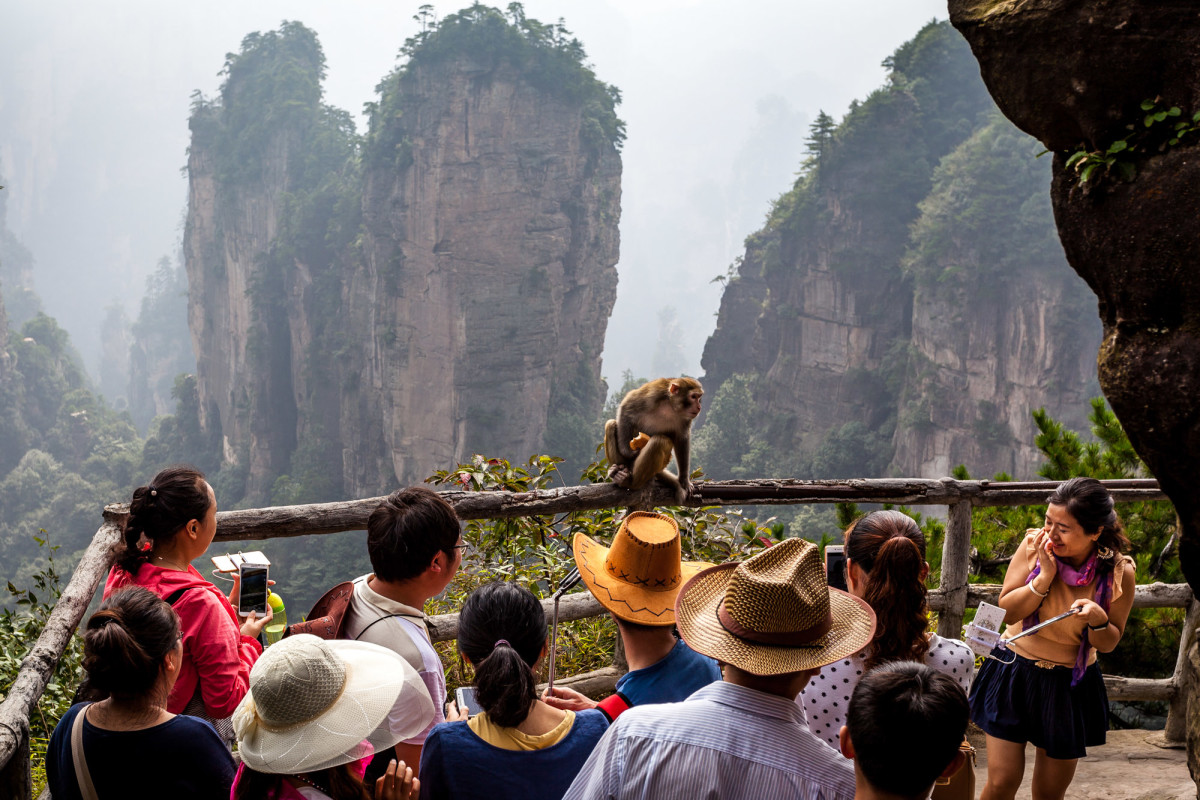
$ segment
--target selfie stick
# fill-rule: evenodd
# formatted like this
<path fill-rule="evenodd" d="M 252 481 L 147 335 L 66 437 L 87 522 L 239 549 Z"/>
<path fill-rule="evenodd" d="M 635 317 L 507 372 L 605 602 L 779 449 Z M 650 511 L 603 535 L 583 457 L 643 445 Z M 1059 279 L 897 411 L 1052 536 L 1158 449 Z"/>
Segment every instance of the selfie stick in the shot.
<path fill-rule="evenodd" d="M 575 567 L 562 581 L 557 591 L 553 594 L 554 608 L 548 674 L 549 674 L 547 691 L 550 692 L 553 688 L 555 676 L 555 662 L 559 603 L 561 596 L 581 581 L 579 570 Z"/>
<path fill-rule="evenodd" d="M 1080 612 L 1082 608 L 1072 608 L 1066 612 L 1031 627 L 1006 640 L 1000 640 L 1006 645 L 1016 640 L 1034 633 L 1042 628 Z"/>

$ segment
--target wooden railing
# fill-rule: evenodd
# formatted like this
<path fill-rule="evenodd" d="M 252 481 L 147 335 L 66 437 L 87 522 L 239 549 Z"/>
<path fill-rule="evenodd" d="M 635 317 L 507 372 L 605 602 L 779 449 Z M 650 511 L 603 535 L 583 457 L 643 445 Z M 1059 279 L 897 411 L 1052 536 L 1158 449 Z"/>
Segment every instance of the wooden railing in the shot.
<path fill-rule="evenodd" d="M 938 616 L 938 633 L 946 637 L 959 638 L 966 609 L 998 600 L 999 585 L 968 584 L 972 507 L 1040 505 L 1057 484 L 1049 482 L 1018 482 L 960 481 L 950 480 L 898 479 L 831 481 L 778 480 L 702 482 L 690 506 L 738 506 L 858 502 L 948 506 L 948 521 L 943 549 L 940 588 L 929 593 L 929 606 Z M 28 737 L 30 716 L 95 592 L 123 546 L 120 533 L 128 507 L 114 504 L 103 509 L 104 520 L 51 613 L 44 629 L 23 663 L 8 695 L 0 703 L 0 800 L 29 800 L 31 792 Z M 674 498 L 666 487 L 653 486 L 634 494 L 606 483 L 532 492 L 443 492 L 461 519 L 510 518 L 619 507 L 646 508 L 671 504 Z M 355 501 L 222 512 L 217 515 L 217 541 L 249 540 L 361 530 L 383 497 Z M 1183 679 L 1187 653 L 1200 613 L 1188 585 L 1155 583 L 1137 586 L 1133 607 L 1188 607 L 1174 674 L 1168 679 L 1148 680 L 1105 675 L 1110 699 L 1168 701 L 1170 705 L 1166 734 L 1169 741 L 1183 741 L 1187 691 Z M 1155 480 L 1117 480 L 1103 481 L 1117 502 L 1165 499 Z M 611 690 L 623 667 L 617 665 L 562 681 L 590 695 Z M 559 619 L 571 620 L 600 615 L 605 609 L 583 590 L 562 599 Z M 458 614 L 431 616 L 429 626 L 433 641 L 453 640 L 457 635 Z"/>

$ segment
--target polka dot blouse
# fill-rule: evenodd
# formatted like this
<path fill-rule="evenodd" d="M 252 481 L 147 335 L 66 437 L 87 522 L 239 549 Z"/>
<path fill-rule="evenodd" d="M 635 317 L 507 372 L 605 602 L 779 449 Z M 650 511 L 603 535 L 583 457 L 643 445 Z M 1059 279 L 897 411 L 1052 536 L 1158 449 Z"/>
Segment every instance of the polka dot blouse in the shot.
<path fill-rule="evenodd" d="M 858 655 L 821 668 L 820 673 L 811 680 L 796 700 L 805 712 L 810 730 L 835 748 L 839 747 L 838 734 L 845 721 L 850 697 L 863 673 L 865 659 Z M 945 639 L 930 633 L 930 648 L 925 655 L 924 661 L 926 665 L 957 680 L 964 692 L 968 692 L 974 671 L 974 654 L 962 641 Z"/>

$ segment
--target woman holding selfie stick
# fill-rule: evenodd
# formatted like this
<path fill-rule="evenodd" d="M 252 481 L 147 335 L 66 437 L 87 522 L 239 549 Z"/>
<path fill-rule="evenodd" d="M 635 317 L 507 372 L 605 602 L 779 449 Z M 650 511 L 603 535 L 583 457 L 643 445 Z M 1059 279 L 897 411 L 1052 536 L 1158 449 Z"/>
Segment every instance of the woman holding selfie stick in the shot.
<path fill-rule="evenodd" d="M 1107 490 L 1096 479 L 1080 477 L 1063 482 L 1049 498 L 1044 528 L 1029 530 L 1010 562 L 999 599 L 1007 623 L 1003 638 L 1008 639 L 1040 622 L 1071 610 L 1075 614 L 995 651 L 986 660 L 970 690 L 972 720 L 987 733 L 988 771 L 981 800 L 1007 800 L 1016 796 L 1024 774 L 1026 742 L 1036 745 L 1032 790 L 1034 800 L 1063 799 L 1086 747 L 1102 745 L 1106 739 L 1108 700 L 1095 653 L 1112 651 L 1120 641 L 1135 593 L 1135 565 L 1123 552 L 1130 546 Z"/>
<path fill-rule="evenodd" d="M 609 720 L 601 710 L 568 711 L 555 708 L 537 699 L 535 669 L 547 652 L 547 625 L 541 604 L 531 592 L 515 583 L 497 582 L 478 587 L 466 600 L 459 616 L 458 645 L 465 659 L 475 668 L 476 698 L 483 711 L 467 720 L 436 725 L 422 748 L 420 775 L 422 800 L 443 800 L 448 798 L 487 797 L 492 799 L 548 800 L 561 798 L 607 728 Z"/>
<path fill-rule="evenodd" d="M 241 619 L 233 604 L 237 601 L 237 583 L 228 598 L 190 564 L 205 552 L 216 533 L 216 499 L 213 491 L 201 472 L 187 466 L 173 466 L 159 472 L 149 484 L 134 490 L 124 531 L 126 551 L 111 570 L 104 591 L 105 598 L 118 588 L 129 585 L 143 586 L 168 602 L 179 616 L 184 650 L 178 678 L 169 695 L 167 709 L 172 713 L 184 713 L 210 720 L 226 743 L 234 740 L 229 718 L 248 690 L 250 669 L 263 650 L 257 638 L 271 618 L 270 609 L 262 619 L 254 613 Z"/>

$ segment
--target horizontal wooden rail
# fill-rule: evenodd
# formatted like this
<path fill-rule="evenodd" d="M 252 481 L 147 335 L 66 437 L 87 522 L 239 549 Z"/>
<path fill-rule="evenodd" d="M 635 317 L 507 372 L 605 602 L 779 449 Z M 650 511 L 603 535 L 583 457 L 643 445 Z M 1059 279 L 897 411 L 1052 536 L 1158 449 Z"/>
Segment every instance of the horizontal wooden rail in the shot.
<path fill-rule="evenodd" d="M 1149 584 L 1137 585 L 1133 604 L 1133 608 L 1186 608 L 1192 599 L 1193 593 L 1189 584 L 1170 584 L 1156 582 Z M 968 584 L 966 607 L 977 608 L 982 601 L 997 605 L 1001 588 L 1001 584 Z M 945 601 L 944 593 L 939 589 L 929 591 L 928 602 L 929 609 L 935 613 L 943 610 Z"/>
<path fill-rule="evenodd" d="M 765 480 L 749 481 L 704 481 L 696 483 L 696 494 L 683 505 L 690 507 L 742 505 L 809 504 L 847 502 L 949 505 L 965 499 L 975 506 L 1041 505 L 1058 484 L 1054 482 L 1020 482 L 960 481 L 948 479 L 869 479 L 838 481 Z M 657 483 L 633 493 L 607 483 L 528 492 L 489 491 L 485 492 L 448 491 L 440 492 L 462 519 L 506 518 L 545 515 L 621 507 L 649 508 L 674 504 L 670 490 Z M 217 541 L 275 538 L 365 529 L 368 516 L 385 498 L 379 497 L 361 500 L 219 512 Z M 1103 481 L 1117 502 L 1166 499 L 1154 480 Z M 128 512 L 125 504 L 108 505 L 106 512 L 120 516 Z"/>

